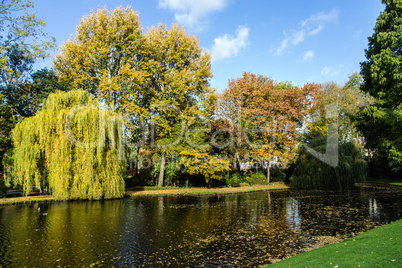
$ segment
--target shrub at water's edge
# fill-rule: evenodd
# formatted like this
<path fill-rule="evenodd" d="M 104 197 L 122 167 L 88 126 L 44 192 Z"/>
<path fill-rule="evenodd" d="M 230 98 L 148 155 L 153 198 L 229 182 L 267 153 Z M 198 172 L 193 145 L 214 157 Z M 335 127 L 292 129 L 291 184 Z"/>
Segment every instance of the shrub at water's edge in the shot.
<path fill-rule="evenodd" d="M 338 152 L 338 157 L 339 161 L 336 167 L 331 166 L 312 156 L 303 145 L 299 149 L 298 156 L 296 162 L 296 168 L 291 178 L 291 186 L 296 188 L 309 189 L 345 190 L 353 188 L 354 182 L 361 182 L 365 181 L 368 169 L 366 161 L 363 160 L 361 154 L 352 142 L 339 143 Z M 326 137 L 312 140 L 308 147 L 325 154 L 326 146 Z"/>
<path fill-rule="evenodd" d="M 28 194 L 30 187 L 35 186 L 42 190 L 46 188 L 53 193 L 54 198 L 63 200 L 70 199 L 91 199 L 116 198 L 124 196 L 124 182 L 123 178 L 126 161 L 121 139 L 122 135 L 122 117 L 113 112 L 100 109 L 98 101 L 85 91 L 71 91 L 67 93 L 61 92 L 52 95 L 44 102 L 43 107 L 35 116 L 25 119 L 18 123 L 12 134 L 14 146 L 13 176 L 9 178 L 13 184 L 23 186 L 24 192 Z"/>
<path fill-rule="evenodd" d="M 4 197 L 6 194 L 7 189 L 6 187 L 3 179 L 1 175 L 0 177 L 0 198 Z"/>
<path fill-rule="evenodd" d="M 233 183 L 248 183 L 252 182 L 253 185 L 266 185 L 268 184 L 266 176 L 263 171 L 247 171 L 245 172 L 240 171 L 233 173 L 229 173 L 229 172 L 225 174 L 225 181 L 227 186 L 229 186 Z M 271 177 L 270 182 L 284 182 L 286 178 L 286 174 L 284 170 L 276 167 L 271 169 Z"/>

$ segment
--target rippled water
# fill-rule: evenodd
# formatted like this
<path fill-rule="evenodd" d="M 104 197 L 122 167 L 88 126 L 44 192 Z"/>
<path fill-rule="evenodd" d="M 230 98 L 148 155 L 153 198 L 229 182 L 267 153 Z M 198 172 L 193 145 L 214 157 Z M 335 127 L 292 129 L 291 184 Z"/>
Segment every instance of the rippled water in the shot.
<path fill-rule="evenodd" d="M 302 251 L 318 243 L 349 237 L 372 228 L 402 218 L 402 188 L 394 187 L 365 187 L 352 191 L 342 193 L 315 191 L 284 190 L 268 192 L 192 197 L 177 197 L 167 196 L 134 198 L 119 200 L 84 202 L 54 202 L 6 206 L 0 207 L 0 266 L 9 267 L 52 267 L 61 266 L 150 267 L 257 267 Z"/>

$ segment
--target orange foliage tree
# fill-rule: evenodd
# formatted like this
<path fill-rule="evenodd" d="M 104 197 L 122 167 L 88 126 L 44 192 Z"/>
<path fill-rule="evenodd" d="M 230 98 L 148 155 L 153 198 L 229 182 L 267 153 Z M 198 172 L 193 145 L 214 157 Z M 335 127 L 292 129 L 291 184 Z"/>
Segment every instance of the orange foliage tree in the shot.
<path fill-rule="evenodd" d="M 302 128 L 305 117 L 310 113 L 311 105 L 311 100 L 314 96 L 320 90 L 320 86 L 316 84 L 307 84 L 302 88 L 293 85 L 289 82 L 277 82 L 270 78 L 260 75 L 244 72 L 242 78 L 230 80 L 228 87 L 221 96 L 220 101 L 220 108 L 217 113 L 217 117 L 223 120 L 228 120 L 233 124 L 229 131 L 232 131 L 233 142 L 229 149 L 233 155 L 245 157 L 263 163 L 267 164 L 267 180 L 270 181 L 269 166 L 276 158 L 280 164 L 286 166 L 288 162 L 294 159 L 297 145 L 300 139 L 300 129 Z"/>

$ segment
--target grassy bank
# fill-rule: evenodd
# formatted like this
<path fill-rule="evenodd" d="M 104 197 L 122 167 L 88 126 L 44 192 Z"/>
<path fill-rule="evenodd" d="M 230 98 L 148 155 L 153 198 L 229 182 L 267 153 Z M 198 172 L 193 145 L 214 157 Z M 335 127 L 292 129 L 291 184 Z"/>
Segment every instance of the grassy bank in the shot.
<path fill-rule="evenodd" d="M 272 189 L 284 189 L 289 187 L 282 183 L 273 183 L 269 185 L 257 186 L 252 187 L 244 185 L 240 187 L 207 188 L 199 187 L 201 188 L 190 188 L 168 187 L 153 187 L 149 186 L 143 187 L 137 187 L 130 189 L 126 190 L 126 196 L 138 196 L 161 195 L 191 195 L 214 194 L 241 193 L 243 192 L 260 191 Z M 45 201 L 51 201 L 55 199 L 51 196 L 30 196 L 26 197 L 0 198 L 0 205 L 5 205 L 23 203 L 27 203 Z"/>
<path fill-rule="evenodd" d="M 402 220 L 387 225 L 378 227 L 365 233 L 336 244 L 332 244 L 307 252 L 305 252 L 290 258 L 268 266 L 270 268 L 279 267 L 277 268 L 286 267 L 355 267 L 402 267 Z"/>
<path fill-rule="evenodd" d="M 166 189 L 159 187 L 141 187 L 130 189 L 126 191 L 126 195 L 133 196 L 138 196 L 161 195 L 192 195 L 215 194 L 243 193 L 246 192 L 261 191 L 275 189 L 286 189 L 290 187 L 282 183 L 273 183 L 269 185 L 256 185 L 251 187 L 247 185 L 243 185 L 240 187 L 233 187 L 211 188 L 200 187 L 192 188 L 180 188 L 170 187 Z"/>
<path fill-rule="evenodd" d="M 385 184 L 389 184 L 398 186 L 402 186 L 402 180 L 398 179 L 397 180 L 393 179 L 395 180 L 385 179 L 368 179 L 367 182 L 368 183 Z"/>
<path fill-rule="evenodd" d="M 51 196 L 47 195 L 42 195 L 44 196 L 34 196 L 20 197 L 4 198 L 0 198 L 0 205 L 5 205 L 23 203 L 27 203 L 45 201 L 51 201 L 55 199 Z"/>

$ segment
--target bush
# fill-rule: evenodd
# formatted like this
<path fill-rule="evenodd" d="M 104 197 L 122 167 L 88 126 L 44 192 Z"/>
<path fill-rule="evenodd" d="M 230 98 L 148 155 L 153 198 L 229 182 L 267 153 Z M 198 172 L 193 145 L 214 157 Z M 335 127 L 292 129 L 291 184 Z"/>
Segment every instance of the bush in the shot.
<path fill-rule="evenodd" d="M 247 177 L 243 175 L 239 172 L 235 172 L 237 173 L 226 173 L 225 177 L 226 185 L 229 186 L 233 183 L 243 183 L 247 182 Z"/>
<path fill-rule="evenodd" d="M 140 186 L 148 186 L 153 185 L 153 178 L 151 173 L 151 169 L 143 169 L 145 170 L 140 170 L 139 174 L 132 176 L 127 176 L 125 179 L 125 187 L 128 188 Z"/>
<path fill-rule="evenodd" d="M 266 172 L 263 172 L 259 171 L 261 172 L 251 173 L 247 172 L 243 173 L 239 172 L 233 173 L 228 173 L 223 177 L 225 177 L 226 185 L 229 186 L 233 183 L 242 183 L 253 182 L 254 185 L 268 185 L 267 181 Z M 278 168 L 271 168 L 270 173 L 270 182 L 283 182 L 286 178 L 286 174 L 282 169 Z"/>
<path fill-rule="evenodd" d="M 268 184 L 267 181 L 266 174 L 265 174 L 262 172 L 256 172 L 258 173 L 254 173 L 250 174 L 250 181 L 252 181 L 254 185 L 264 185 Z"/>
<path fill-rule="evenodd" d="M 286 178 L 286 174 L 285 171 L 279 168 L 272 168 L 270 172 L 270 182 L 284 182 Z"/>
<path fill-rule="evenodd" d="M 7 191 L 7 187 L 5 185 L 3 177 L 2 179 L 2 174 L 0 173 L 0 198 L 4 197 L 5 196 Z"/>

